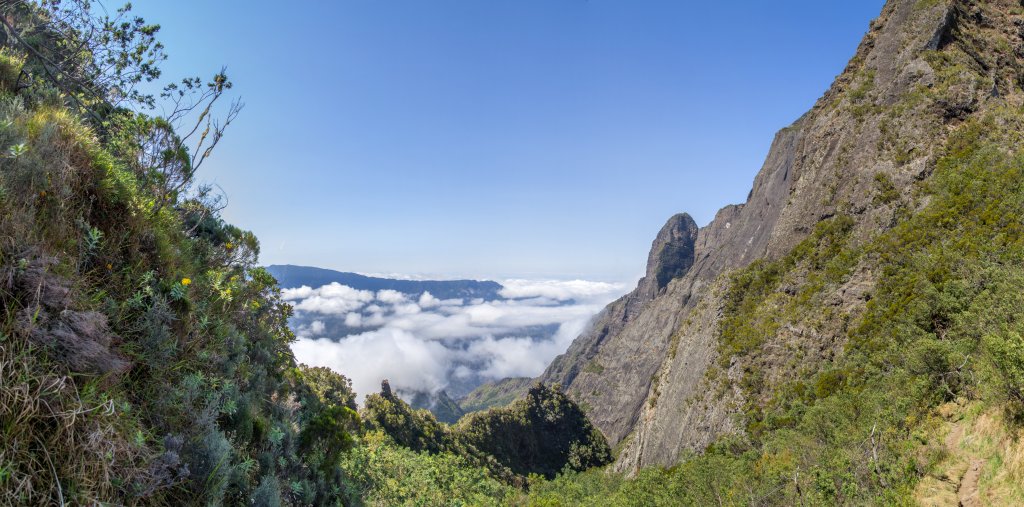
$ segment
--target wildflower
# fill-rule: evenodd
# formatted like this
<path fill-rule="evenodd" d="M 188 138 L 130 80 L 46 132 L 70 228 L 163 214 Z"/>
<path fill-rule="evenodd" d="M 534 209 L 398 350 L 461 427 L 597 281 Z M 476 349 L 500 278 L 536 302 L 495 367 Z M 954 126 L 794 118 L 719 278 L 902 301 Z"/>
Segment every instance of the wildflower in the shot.
<path fill-rule="evenodd" d="M 39 197 L 46 197 L 47 194 L 45 190 L 41 191 L 40 191 L 39 195 L 41 196 Z"/>
<path fill-rule="evenodd" d="M 224 245 L 227 250 L 231 250 L 234 246 L 232 242 L 228 242 Z"/>
<path fill-rule="evenodd" d="M 183 286 L 187 286 L 191 284 L 192 282 L 190 278 L 183 278 L 181 281 L 181 285 Z"/>
<path fill-rule="evenodd" d="M 112 270 L 112 265 L 111 263 L 107 263 L 106 265 L 107 271 Z"/>

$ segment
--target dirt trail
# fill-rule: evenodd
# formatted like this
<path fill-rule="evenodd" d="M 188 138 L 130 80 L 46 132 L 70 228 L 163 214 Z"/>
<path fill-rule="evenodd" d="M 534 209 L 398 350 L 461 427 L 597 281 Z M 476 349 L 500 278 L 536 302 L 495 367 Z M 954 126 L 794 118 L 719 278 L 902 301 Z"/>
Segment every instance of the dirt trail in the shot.
<path fill-rule="evenodd" d="M 960 507 L 981 507 L 979 491 L 979 485 L 982 467 L 984 463 L 981 459 L 973 458 L 969 466 L 961 479 L 957 492 Z"/>
<path fill-rule="evenodd" d="M 982 507 L 980 496 L 979 487 L 982 469 L 985 462 L 972 454 L 968 453 L 962 457 L 967 461 L 967 466 L 960 476 L 956 489 L 956 497 L 960 507 Z M 966 424 L 963 420 L 953 423 L 944 443 L 951 453 L 964 453 L 962 442 L 965 437 Z"/>

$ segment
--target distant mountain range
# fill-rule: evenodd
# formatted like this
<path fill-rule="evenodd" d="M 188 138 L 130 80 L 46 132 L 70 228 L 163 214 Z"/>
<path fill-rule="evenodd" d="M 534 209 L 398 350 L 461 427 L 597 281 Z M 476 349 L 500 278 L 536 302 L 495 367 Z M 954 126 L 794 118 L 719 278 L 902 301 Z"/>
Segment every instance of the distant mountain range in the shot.
<path fill-rule="evenodd" d="M 304 286 L 315 288 L 330 284 L 335 282 L 355 289 L 372 291 L 392 290 L 409 295 L 418 295 L 427 292 L 439 299 L 481 299 L 488 301 L 504 299 L 499 293 L 504 287 L 497 282 L 472 280 L 444 280 L 440 281 L 418 280 L 403 280 L 372 277 L 349 272 L 343 272 L 313 267 L 289 265 L 271 265 L 266 268 L 278 281 L 281 288 L 294 288 Z"/>

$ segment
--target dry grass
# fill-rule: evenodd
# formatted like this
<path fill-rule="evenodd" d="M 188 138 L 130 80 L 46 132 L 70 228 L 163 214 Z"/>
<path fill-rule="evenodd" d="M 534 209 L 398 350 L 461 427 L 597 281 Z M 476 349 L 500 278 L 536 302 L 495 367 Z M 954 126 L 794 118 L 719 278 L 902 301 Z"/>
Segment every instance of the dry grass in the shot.
<path fill-rule="evenodd" d="M 1013 425 L 1006 420 L 1001 409 L 984 407 L 977 402 L 963 406 L 950 403 L 939 408 L 939 415 L 945 420 L 940 429 L 946 445 L 947 457 L 937 465 L 932 473 L 922 479 L 915 492 L 915 499 L 918 504 L 928 506 L 957 505 L 964 494 L 964 479 L 970 467 L 976 463 L 981 463 L 980 480 L 976 485 L 977 497 L 975 503 L 979 505 L 1006 506 L 1024 505 L 1024 443 L 1018 437 Z"/>
<path fill-rule="evenodd" d="M 122 439 L 116 405 L 111 399 L 85 401 L 71 378 L 45 363 L 40 352 L 18 338 L 8 338 L 0 342 L 0 505 L 93 504 L 122 497 L 113 485 L 120 484 L 123 488 L 136 488 L 142 493 L 148 480 L 138 466 L 146 461 L 142 448 Z"/>
<path fill-rule="evenodd" d="M 99 379 L 74 375 L 48 356 L 47 350 L 33 343 L 13 321 L 38 294 L 26 294 L 12 283 L 24 260 L 45 252 L 59 252 L 62 262 L 54 270 L 75 272 L 79 237 L 95 201 L 90 192 L 109 168 L 103 167 L 99 144 L 91 130 L 64 109 L 47 107 L 27 112 L 17 100 L 0 96 L 0 150 L 20 143 L 28 147 L 19 157 L 0 156 L 0 306 L 5 311 L 0 316 L 0 505 L 92 505 L 108 503 L 118 505 L 135 502 L 161 503 L 150 495 L 176 482 L 161 465 L 153 437 L 140 430 L 143 426 L 122 400 L 124 386 L 100 385 Z M 89 305 L 88 298 L 73 286 L 75 306 Z M 76 281 L 84 279 L 85 274 L 73 273 Z"/>
<path fill-rule="evenodd" d="M 961 447 L 985 460 L 984 468 L 981 476 L 980 491 L 982 503 L 986 505 L 1024 505 L 1024 445 L 1016 434 L 1011 433 L 1002 412 L 993 410 L 979 414 L 967 431 L 961 443 Z"/>

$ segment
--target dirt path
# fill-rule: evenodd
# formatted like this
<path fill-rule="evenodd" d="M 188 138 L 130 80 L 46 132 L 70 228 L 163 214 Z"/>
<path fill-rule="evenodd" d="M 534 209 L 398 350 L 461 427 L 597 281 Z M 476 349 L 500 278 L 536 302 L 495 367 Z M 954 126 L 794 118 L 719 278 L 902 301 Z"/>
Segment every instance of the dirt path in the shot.
<path fill-rule="evenodd" d="M 960 482 L 957 492 L 960 507 L 979 507 L 982 505 L 980 500 L 979 489 L 979 483 L 981 474 L 981 470 L 984 463 L 982 460 L 974 458 L 970 463 Z"/>

